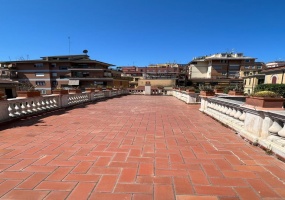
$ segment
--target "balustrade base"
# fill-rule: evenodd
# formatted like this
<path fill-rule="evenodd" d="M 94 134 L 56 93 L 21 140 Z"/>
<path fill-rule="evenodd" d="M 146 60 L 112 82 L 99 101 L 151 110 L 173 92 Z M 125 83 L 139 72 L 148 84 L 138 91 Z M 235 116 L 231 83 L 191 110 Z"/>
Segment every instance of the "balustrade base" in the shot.
<path fill-rule="evenodd" d="M 236 131 L 236 133 L 246 140 L 250 143 L 255 145 L 259 145 L 260 147 L 268 152 L 275 154 L 278 158 L 285 161 L 285 142 L 284 138 L 281 137 L 276 134 L 277 135 L 271 135 L 265 138 L 254 134 L 246 130 L 245 129 L 244 122 L 237 119 L 221 112 L 215 109 L 208 107 L 205 109 L 200 108 L 200 111 L 205 113 L 211 117 L 215 119 L 225 125 Z"/>

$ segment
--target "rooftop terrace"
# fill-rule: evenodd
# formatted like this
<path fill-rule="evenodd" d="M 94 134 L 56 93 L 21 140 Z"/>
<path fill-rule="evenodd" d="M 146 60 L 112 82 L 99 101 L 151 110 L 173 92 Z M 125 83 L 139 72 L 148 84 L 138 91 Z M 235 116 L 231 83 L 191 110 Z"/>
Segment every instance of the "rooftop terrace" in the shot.
<path fill-rule="evenodd" d="M 149 199 L 161 200 L 174 199 L 182 200 L 191 199 L 285 199 L 285 164 L 275 157 L 268 155 L 261 149 L 246 142 L 232 130 L 227 128 L 208 116 L 199 111 L 200 105 L 188 105 L 171 96 L 144 96 L 130 95 L 99 102 L 84 103 L 71 109 L 61 109 L 32 117 L 25 118 L 17 122 L 1 125 L 0 138 L 0 199 L 124 199 L 128 200 Z"/>

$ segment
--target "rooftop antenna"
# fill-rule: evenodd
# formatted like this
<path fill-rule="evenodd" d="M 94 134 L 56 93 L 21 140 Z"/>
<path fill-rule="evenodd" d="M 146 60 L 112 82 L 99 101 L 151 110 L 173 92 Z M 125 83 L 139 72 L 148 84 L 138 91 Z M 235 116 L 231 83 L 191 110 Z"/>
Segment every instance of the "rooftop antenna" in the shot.
<path fill-rule="evenodd" d="M 68 36 L 69 49 L 69 56 L 70 54 L 70 36 Z"/>
<path fill-rule="evenodd" d="M 88 50 L 83 50 L 83 52 L 86 56 L 88 52 Z"/>

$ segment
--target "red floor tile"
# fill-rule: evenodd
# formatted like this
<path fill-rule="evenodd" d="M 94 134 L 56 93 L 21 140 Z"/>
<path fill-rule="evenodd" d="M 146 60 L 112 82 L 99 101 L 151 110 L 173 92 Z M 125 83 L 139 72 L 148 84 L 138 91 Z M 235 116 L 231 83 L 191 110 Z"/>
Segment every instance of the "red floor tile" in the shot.
<path fill-rule="evenodd" d="M 31 199 L 128 199 L 132 200 L 149 199 L 162 200 L 173 199 L 183 200 L 200 199 L 226 200 L 245 199 L 285 199 L 285 165 L 274 157 L 266 155 L 264 151 L 247 143 L 239 137 L 231 130 L 199 111 L 199 105 L 188 105 L 173 97 L 163 96 L 141 96 L 131 95 L 105 101 L 78 106 L 72 109 L 57 111 L 52 115 L 35 116 L 29 119 L 5 125 L 0 132 L 1 139 L 0 148 L 0 199 L 11 198 L 17 199 L 21 196 Z"/>

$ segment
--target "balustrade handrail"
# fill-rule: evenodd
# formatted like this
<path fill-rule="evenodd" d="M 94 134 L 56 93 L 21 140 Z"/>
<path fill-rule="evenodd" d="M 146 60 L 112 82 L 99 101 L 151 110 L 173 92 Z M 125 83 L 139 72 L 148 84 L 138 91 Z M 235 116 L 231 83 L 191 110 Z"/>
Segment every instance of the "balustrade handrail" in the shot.
<path fill-rule="evenodd" d="M 0 100 L 0 123 L 8 121 L 13 119 L 44 112 L 55 109 L 64 108 L 86 102 L 89 102 L 100 99 L 109 98 L 116 96 L 128 94 L 128 90 L 119 90 L 114 92 L 108 91 L 92 92 L 88 92 L 73 94 L 66 94 L 60 95 L 56 94 L 25 98 L 22 97 L 5 100 Z"/>

